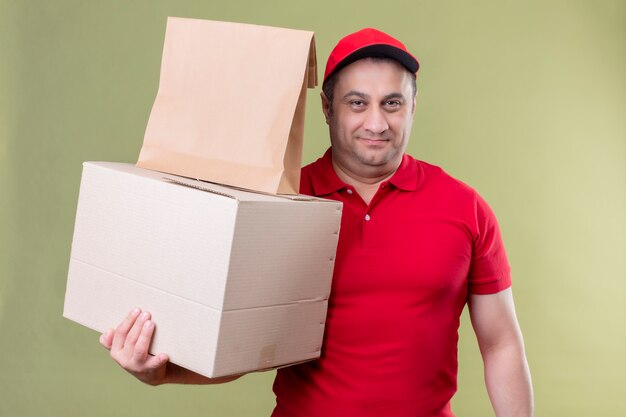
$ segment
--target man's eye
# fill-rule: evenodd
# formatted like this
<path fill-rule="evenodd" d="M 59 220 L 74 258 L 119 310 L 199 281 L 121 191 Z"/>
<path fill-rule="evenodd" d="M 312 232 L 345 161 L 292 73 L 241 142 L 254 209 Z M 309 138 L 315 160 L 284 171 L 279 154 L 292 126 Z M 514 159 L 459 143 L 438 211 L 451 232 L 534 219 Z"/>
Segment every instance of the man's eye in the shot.
<path fill-rule="evenodd" d="M 401 104 L 401 102 L 397 100 L 389 100 L 385 102 L 385 105 L 388 107 L 399 107 Z"/>
<path fill-rule="evenodd" d="M 363 106 L 365 104 L 363 100 L 352 100 L 350 103 L 352 106 L 359 107 Z"/>

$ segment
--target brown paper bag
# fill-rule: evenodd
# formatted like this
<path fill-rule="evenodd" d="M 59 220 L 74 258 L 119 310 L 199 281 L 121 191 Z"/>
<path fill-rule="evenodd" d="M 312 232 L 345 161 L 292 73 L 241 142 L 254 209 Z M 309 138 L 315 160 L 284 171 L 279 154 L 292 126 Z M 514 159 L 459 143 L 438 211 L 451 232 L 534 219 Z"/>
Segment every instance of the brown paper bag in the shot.
<path fill-rule="evenodd" d="M 145 168 L 268 193 L 296 194 L 299 188 L 306 90 L 317 86 L 317 73 L 314 36 L 313 32 L 244 24 L 170 17 L 167 24 L 158 93 L 151 112 L 137 166 Z"/>

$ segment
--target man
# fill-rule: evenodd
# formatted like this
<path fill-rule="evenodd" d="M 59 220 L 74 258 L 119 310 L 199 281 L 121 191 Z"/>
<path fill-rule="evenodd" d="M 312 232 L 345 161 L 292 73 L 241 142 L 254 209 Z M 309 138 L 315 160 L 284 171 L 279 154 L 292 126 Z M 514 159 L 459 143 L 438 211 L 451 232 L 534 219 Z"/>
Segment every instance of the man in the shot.
<path fill-rule="evenodd" d="M 301 192 L 344 202 L 344 209 L 321 359 L 278 370 L 274 386 L 277 402 L 273 417 L 308 416 L 452 416 L 449 403 L 456 390 L 457 359 L 456 354 L 459 318 L 466 301 L 484 361 L 486 385 L 497 417 L 532 416 L 532 390 L 521 334 L 514 311 L 509 268 L 495 216 L 482 198 L 473 189 L 446 174 L 443 170 L 403 154 L 409 139 L 416 102 L 415 78 L 420 65 L 401 42 L 375 29 L 365 29 L 342 38 L 330 55 L 324 76 L 322 103 L 332 145 L 323 157 L 302 170 Z M 237 377 L 211 380 L 168 363 L 166 355 L 149 356 L 148 349 L 154 328 L 148 313 L 133 311 L 117 329 L 101 335 L 101 343 L 111 351 L 112 358 L 145 383 L 217 383 L 229 381 Z"/>

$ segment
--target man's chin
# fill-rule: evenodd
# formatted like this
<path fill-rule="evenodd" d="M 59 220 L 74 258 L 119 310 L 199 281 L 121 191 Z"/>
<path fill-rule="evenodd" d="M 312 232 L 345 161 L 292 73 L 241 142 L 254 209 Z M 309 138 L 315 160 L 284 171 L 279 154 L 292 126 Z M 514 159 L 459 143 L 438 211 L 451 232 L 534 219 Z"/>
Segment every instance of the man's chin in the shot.
<path fill-rule="evenodd" d="M 365 152 L 356 152 L 355 155 L 357 159 L 361 164 L 373 167 L 378 167 L 386 165 L 391 161 L 392 157 L 388 151 L 380 152 L 382 151 L 374 151 L 370 150 Z"/>

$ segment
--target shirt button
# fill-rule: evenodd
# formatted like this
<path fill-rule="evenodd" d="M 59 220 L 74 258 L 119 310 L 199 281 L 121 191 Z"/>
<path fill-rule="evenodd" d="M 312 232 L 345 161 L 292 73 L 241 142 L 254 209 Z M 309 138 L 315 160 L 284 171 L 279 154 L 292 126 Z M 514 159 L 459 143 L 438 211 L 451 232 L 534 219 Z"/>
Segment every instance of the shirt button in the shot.
<path fill-rule="evenodd" d="M 347 193 L 351 195 L 353 194 L 353 191 L 351 189 L 347 189 Z"/>
<path fill-rule="evenodd" d="M 368 221 L 371 219 L 370 215 L 368 214 L 365 215 L 365 220 Z"/>

